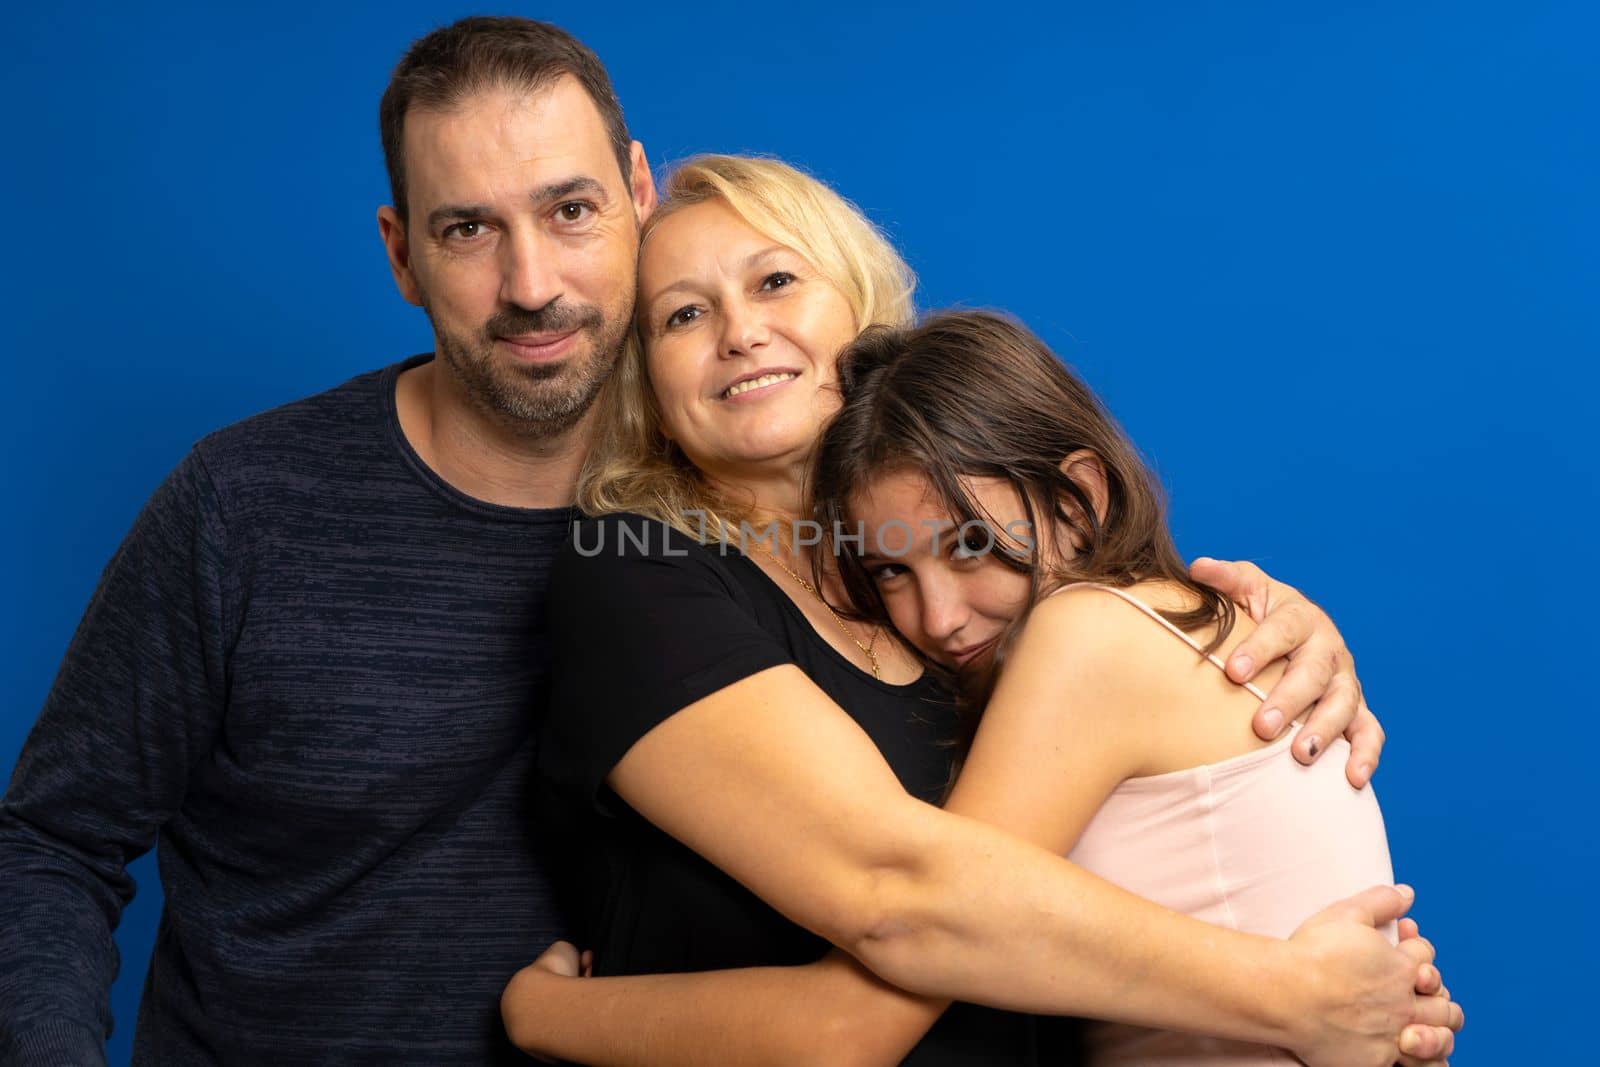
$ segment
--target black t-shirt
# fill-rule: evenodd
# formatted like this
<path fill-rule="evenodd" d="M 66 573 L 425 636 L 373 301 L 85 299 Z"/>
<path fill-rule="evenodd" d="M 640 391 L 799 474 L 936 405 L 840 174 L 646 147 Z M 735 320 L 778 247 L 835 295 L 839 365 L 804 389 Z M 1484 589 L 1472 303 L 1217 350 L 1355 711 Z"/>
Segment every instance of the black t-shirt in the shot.
<path fill-rule="evenodd" d="M 784 918 L 726 874 L 637 815 L 603 781 L 635 742 L 682 708 L 760 670 L 794 663 L 866 731 L 910 794 L 936 803 L 949 779 L 956 723 L 948 696 L 927 676 L 906 686 L 877 681 L 829 645 L 783 591 L 734 547 L 705 546 L 657 521 L 628 514 L 581 521 L 554 565 L 547 604 L 554 650 L 553 685 L 539 762 L 549 809 L 540 819 L 566 829 L 574 845 L 571 904 L 600 974 L 662 973 L 812 962 L 829 950 L 826 942 Z M 1041 1049 L 1030 1017 L 958 1003 L 904 1061 L 916 1065 L 1064 1063 L 1060 1051 Z"/>

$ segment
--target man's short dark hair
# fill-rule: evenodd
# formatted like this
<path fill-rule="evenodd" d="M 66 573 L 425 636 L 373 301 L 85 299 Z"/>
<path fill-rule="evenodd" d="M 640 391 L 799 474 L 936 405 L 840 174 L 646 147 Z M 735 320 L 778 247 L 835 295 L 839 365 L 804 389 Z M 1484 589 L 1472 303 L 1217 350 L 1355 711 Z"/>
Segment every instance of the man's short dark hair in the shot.
<path fill-rule="evenodd" d="M 409 220 L 403 141 L 404 120 L 410 108 L 449 110 L 476 93 L 498 88 L 529 93 L 539 92 L 564 74 L 576 78 L 599 111 L 625 183 L 631 183 L 631 140 L 606 70 L 594 53 L 570 34 L 556 26 L 519 17 L 474 16 L 436 30 L 417 40 L 398 63 L 380 103 L 380 130 L 394 207 L 403 222 Z"/>

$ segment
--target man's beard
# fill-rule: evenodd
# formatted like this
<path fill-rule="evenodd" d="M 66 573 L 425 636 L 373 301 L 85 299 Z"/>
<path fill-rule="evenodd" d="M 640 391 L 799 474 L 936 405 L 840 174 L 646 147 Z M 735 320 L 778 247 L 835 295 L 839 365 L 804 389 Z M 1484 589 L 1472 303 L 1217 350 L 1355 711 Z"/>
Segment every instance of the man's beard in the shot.
<path fill-rule="evenodd" d="M 533 312 L 519 307 L 504 309 L 492 315 L 472 338 L 444 330 L 424 300 L 424 306 L 434 327 L 440 357 L 445 361 L 475 407 L 520 434 L 541 438 L 559 435 L 574 426 L 588 410 L 613 371 L 632 315 L 625 311 L 609 320 L 596 305 L 571 305 L 558 299 Z M 496 337 L 579 331 L 579 347 L 568 358 L 553 364 L 518 365 L 496 350 Z"/>

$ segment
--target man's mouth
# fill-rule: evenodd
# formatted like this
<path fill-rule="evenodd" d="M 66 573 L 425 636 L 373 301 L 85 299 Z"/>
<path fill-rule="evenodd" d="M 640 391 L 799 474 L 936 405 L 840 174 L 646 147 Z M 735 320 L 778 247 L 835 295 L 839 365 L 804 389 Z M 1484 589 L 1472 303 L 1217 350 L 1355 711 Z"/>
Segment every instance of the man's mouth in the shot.
<path fill-rule="evenodd" d="M 798 377 L 798 372 L 790 371 L 769 371 L 739 379 L 724 390 L 721 395 L 722 399 L 730 399 L 792 380 Z"/>
<path fill-rule="evenodd" d="M 566 355 L 581 331 L 573 330 L 563 333 L 528 334 L 512 336 L 501 336 L 496 338 L 513 352 L 519 360 L 535 363 L 553 361 Z"/>

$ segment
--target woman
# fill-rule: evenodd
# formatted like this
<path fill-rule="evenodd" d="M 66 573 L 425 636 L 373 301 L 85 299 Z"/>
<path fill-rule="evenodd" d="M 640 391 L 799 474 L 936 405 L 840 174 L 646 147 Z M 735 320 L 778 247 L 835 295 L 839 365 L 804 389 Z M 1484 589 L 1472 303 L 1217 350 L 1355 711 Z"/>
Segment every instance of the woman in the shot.
<path fill-rule="evenodd" d="M 1289 1047 L 1312 1064 L 1392 1063 L 1396 1037 L 1412 1016 L 1429 1025 L 1407 1031 L 1427 1057 L 1444 1048 L 1453 1005 L 1409 992 L 1416 979 L 1436 987 L 1427 943 L 1412 938 L 1395 950 L 1351 909 L 1377 909 L 1379 922 L 1404 910 L 1401 896 L 1383 889 L 1312 919 L 1287 943 L 1209 927 L 1114 889 L 1039 847 L 976 821 L 1013 822 L 1008 811 L 951 803 L 966 819 L 924 804 L 942 793 L 955 717 L 917 656 L 884 629 L 841 618 L 809 584 L 801 481 L 818 434 L 837 407 L 836 354 L 864 326 L 910 318 L 909 276 L 880 237 L 836 196 L 776 163 L 715 158 L 680 170 L 644 236 L 637 321 L 645 360 L 618 370 L 612 412 L 579 500 L 590 514 L 614 513 L 581 525 L 551 580 L 558 669 L 540 766 L 584 847 L 585 898 L 599 974 L 625 974 L 804 962 L 832 941 L 901 993 L 837 955 L 815 966 L 549 990 L 535 968 L 509 985 L 504 1004 L 514 1038 L 550 1052 L 596 1062 L 629 1062 L 633 1034 L 654 1042 L 642 1062 L 790 1062 L 807 1046 L 821 1063 L 882 1054 L 871 1046 L 887 1013 L 904 1020 L 893 1037 L 934 1022 L 948 997 L 1016 1010 L 1113 1018 Z M 1051 1062 L 1028 1020 L 960 1005 L 939 1022 L 906 1062 Z M 815 1020 L 852 1032 L 867 996 L 878 1002 L 866 1033 L 841 1038 Z M 663 992 L 673 1007 L 663 1015 L 628 997 L 641 988 Z M 562 999 L 594 992 L 632 1024 L 613 1023 L 603 1005 Z M 698 1020 L 727 1020 L 714 1053 Z M 763 545 L 745 533 L 772 524 L 780 533 Z M 682 1003 L 705 997 L 703 1016 Z"/>

